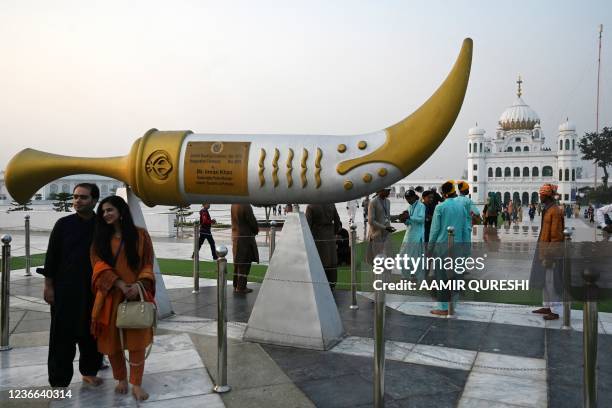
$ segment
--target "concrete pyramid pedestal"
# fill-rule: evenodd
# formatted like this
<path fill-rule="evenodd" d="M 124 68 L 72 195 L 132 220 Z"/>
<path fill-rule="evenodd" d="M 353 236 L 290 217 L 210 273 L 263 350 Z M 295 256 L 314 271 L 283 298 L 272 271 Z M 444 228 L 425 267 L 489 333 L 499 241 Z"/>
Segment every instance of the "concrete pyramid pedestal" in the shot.
<path fill-rule="evenodd" d="M 274 254 L 270 261 L 268 269 L 251 314 L 243 340 L 279 345 L 321 350 L 327 350 L 340 341 L 343 334 L 343 328 L 340 317 L 304 213 L 294 212 L 288 214 L 282 230 L 282 238 L 277 242 Z"/>
<path fill-rule="evenodd" d="M 155 301 L 157 306 L 158 316 L 159 320 L 174 314 L 170 300 L 166 290 L 164 282 L 155 253 L 153 256 L 154 263 L 153 267 L 156 281 L 156 286 Z M 117 188 L 116 194 L 125 200 L 128 204 L 135 225 L 146 230 L 146 225 L 143 213 L 140 205 L 141 201 L 132 191 L 130 188 Z"/>

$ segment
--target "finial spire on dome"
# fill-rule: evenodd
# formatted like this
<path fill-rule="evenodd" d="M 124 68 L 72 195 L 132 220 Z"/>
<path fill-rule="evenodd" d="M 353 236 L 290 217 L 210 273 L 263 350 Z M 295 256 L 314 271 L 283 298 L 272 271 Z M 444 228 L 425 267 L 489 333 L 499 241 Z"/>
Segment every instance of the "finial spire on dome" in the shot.
<path fill-rule="evenodd" d="M 520 98 L 522 96 L 522 92 L 521 85 L 523 81 L 522 80 L 520 74 L 519 74 L 517 82 L 518 86 L 517 96 Z"/>

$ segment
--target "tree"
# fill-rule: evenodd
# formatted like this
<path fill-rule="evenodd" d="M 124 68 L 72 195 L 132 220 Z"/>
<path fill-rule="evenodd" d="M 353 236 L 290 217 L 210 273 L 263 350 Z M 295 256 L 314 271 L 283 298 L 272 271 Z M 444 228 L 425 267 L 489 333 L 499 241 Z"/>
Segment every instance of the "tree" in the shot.
<path fill-rule="evenodd" d="M 9 212 L 16 211 L 30 211 L 33 209 L 32 208 L 27 206 L 32 204 L 32 200 L 28 200 L 25 204 L 21 204 L 14 201 L 10 204 L 14 207 L 8 209 L 7 211 Z"/>
<path fill-rule="evenodd" d="M 72 194 L 64 192 L 60 192 L 62 193 L 57 193 L 51 194 L 51 200 L 58 200 L 53 203 L 54 210 L 58 212 L 69 212 L 72 205 L 71 198 L 72 200 Z"/>
<path fill-rule="evenodd" d="M 609 174 L 607 170 L 608 166 L 612 165 L 612 129 L 605 126 L 599 134 L 597 132 L 585 133 L 585 136 L 579 141 L 578 145 L 583 155 L 581 159 L 594 161 L 597 167 L 602 168 L 603 172 L 602 182 L 606 190 L 607 188 Z"/>

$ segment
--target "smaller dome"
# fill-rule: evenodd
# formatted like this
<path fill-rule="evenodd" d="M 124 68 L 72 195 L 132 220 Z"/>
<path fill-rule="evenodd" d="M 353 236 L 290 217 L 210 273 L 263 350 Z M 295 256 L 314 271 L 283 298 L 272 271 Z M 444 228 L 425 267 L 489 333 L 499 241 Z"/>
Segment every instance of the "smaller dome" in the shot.
<path fill-rule="evenodd" d="M 471 136 L 481 136 L 485 134 L 486 132 L 485 130 L 479 127 L 477 122 L 476 125 L 468 130 L 468 135 Z"/>
<path fill-rule="evenodd" d="M 558 129 L 560 133 L 561 132 L 574 132 L 576 131 L 576 127 L 575 124 L 567 119 L 566 120 L 566 121 L 561 124 Z"/>

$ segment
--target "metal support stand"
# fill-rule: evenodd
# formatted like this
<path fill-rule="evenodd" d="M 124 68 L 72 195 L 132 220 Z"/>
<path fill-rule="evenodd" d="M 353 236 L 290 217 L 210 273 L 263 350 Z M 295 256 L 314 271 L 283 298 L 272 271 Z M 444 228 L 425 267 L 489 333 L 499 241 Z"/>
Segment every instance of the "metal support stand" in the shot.
<path fill-rule="evenodd" d="M 447 227 L 448 239 L 448 257 L 452 257 L 453 248 L 454 244 L 454 240 L 455 230 L 453 226 Z M 453 291 L 451 288 L 448 304 L 448 313 L 447 318 L 454 318 L 455 316 L 454 306 L 453 299 Z M 450 280 L 454 280 L 454 270 L 450 270 L 449 273 L 450 276 L 448 276 Z"/>
<path fill-rule="evenodd" d="M 12 240 L 11 235 L 4 235 L 1 237 L 2 247 L 2 273 L 0 289 L 0 312 L 1 316 L 0 325 L 0 351 L 10 350 L 12 348 L 9 344 L 9 299 L 10 277 L 10 244 Z"/>
<path fill-rule="evenodd" d="M 31 268 L 30 235 L 30 216 L 26 214 L 25 219 L 25 276 L 32 276 L 31 272 Z"/>
<path fill-rule="evenodd" d="M 356 290 L 357 285 L 356 282 L 356 255 L 357 231 L 357 226 L 353 223 L 350 227 L 350 257 L 351 279 L 351 302 L 350 309 L 355 310 L 359 309 L 359 306 L 357 305 Z"/>
<path fill-rule="evenodd" d="M 384 396 L 385 388 L 384 384 L 385 374 L 385 338 L 384 334 L 385 322 L 385 290 L 377 290 L 375 293 L 374 339 L 375 343 L 374 356 L 374 408 L 384 408 Z M 385 270 L 381 276 L 384 282 L 388 282 L 388 271 Z M 386 257 L 383 253 L 376 257 Z"/>
<path fill-rule="evenodd" d="M 229 250 L 224 246 L 220 246 L 215 249 L 219 257 L 217 261 L 218 274 L 217 291 L 217 335 L 218 341 L 217 376 L 213 390 L 215 393 L 224 393 L 230 391 L 231 387 L 227 383 L 227 323 L 226 312 L 227 308 L 226 297 L 226 283 L 227 261 L 226 256 Z"/>
<path fill-rule="evenodd" d="M 199 221 L 196 220 L 194 223 L 194 230 L 193 253 L 193 275 L 194 285 L 192 293 L 196 294 L 199 293 L 199 276 L 200 278 L 199 263 Z"/>
<path fill-rule="evenodd" d="M 563 232 L 564 236 L 564 251 L 563 274 L 563 294 L 562 298 L 563 302 L 563 324 L 561 328 L 563 330 L 572 330 L 571 323 L 571 297 L 569 291 L 571 280 L 571 262 L 570 251 L 572 231 L 568 228 L 565 228 Z"/>
<path fill-rule="evenodd" d="M 273 220 L 273 221 L 270 222 L 270 245 L 269 252 L 270 250 L 269 258 L 271 258 L 274 252 L 275 248 L 276 232 L 277 222 Z"/>
<path fill-rule="evenodd" d="M 599 273 L 586 268 L 582 274 L 585 281 L 585 301 L 583 307 L 583 363 L 584 367 L 583 380 L 583 407 L 588 408 L 597 408 L 597 372 L 598 322 L 597 297 L 598 287 L 596 283 L 599 277 Z"/>

